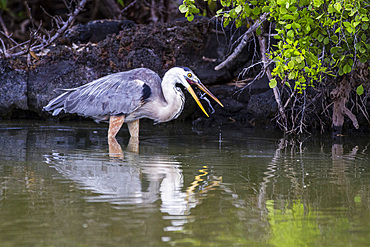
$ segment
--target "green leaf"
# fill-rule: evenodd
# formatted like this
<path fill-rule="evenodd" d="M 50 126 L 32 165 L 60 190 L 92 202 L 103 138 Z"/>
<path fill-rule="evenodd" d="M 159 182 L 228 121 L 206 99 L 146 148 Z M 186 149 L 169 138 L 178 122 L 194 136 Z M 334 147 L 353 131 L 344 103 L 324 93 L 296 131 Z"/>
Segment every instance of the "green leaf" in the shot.
<path fill-rule="evenodd" d="M 223 11 L 223 9 L 220 9 L 216 11 L 217 16 L 218 15 L 221 15 Z"/>
<path fill-rule="evenodd" d="M 364 89 L 362 83 L 361 85 L 357 87 L 356 92 L 360 97 L 364 92 Z"/>
<path fill-rule="evenodd" d="M 329 38 L 327 36 L 324 40 L 324 44 L 326 45 L 329 44 Z"/>
<path fill-rule="evenodd" d="M 304 60 L 303 56 L 297 56 L 296 58 L 296 62 L 299 63 L 300 63 Z"/>
<path fill-rule="evenodd" d="M 286 0 L 277 0 L 277 4 L 281 6 L 284 6 L 286 4 Z"/>
<path fill-rule="evenodd" d="M 230 22 L 230 18 L 225 18 L 224 20 L 224 24 L 223 22 L 224 27 L 228 26 L 229 22 Z"/>
<path fill-rule="evenodd" d="M 361 57 L 360 58 L 360 62 L 362 63 L 366 63 L 368 59 L 366 59 L 368 58 L 363 56 Z"/>
<path fill-rule="evenodd" d="M 187 6 L 183 4 L 184 5 L 180 5 L 179 7 L 179 11 L 182 13 L 184 13 L 188 12 L 188 7 Z"/>
<path fill-rule="evenodd" d="M 318 8 L 323 4 L 323 2 L 319 0 L 314 0 L 313 2 L 315 7 Z"/>
<path fill-rule="evenodd" d="M 259 15 L 261 10 L 260 9 L 259 7 L 255 7 L 254 9 L 253 7 L 253 14 L 258 15 Z"/>
<path fill-rule="evenodd" d="M 266 13 L 270 12 L 270 7 L 268 6 L 264 6 L 262 9 L 262 11 Z"/>
<path fill-rule="evenodd" d="M 294 37 L 294 31 L 293 30 L 289 30 L 287 33 L 287 36 L 290 37 Z"/>
<path fill-rule="evenodd" d="M 280 18 L 287 20 L 292 20 L 295 18 L 291 15 L 287 14 L 285 15 L 284 15 Z"/>
<path fill-rule="evenodd" d="M 200 10 L 194 6 L 194 7 L 191 8 L 191 12 L 193 13 L 197 13 L 196 14 L 200 12 Z"/>
<path fill-rule="evenodd" d="M 242 10 L 242 6 L 240 5 L 239 5 L 235 8 L 235 12 L 239 14 Z"/>
<path fill-rule="evenodd" d="M 315 19 L 319 20 L 325 13 L 324 13 L 319 16 L 315 18 Z"/>
<path fill-rule="evenodd" d="M 194 18 L 194 15 L 192 14 L 188 16 L 187 15 L 187 19 L 190 23 Z"/>
<path fill-rule="evenodd" d="M 230 10 L 229 14 L 231 18 L 236 19 L 238 15 L 237 14 L 235 10 L 236 9 L 231 9 L 233 10 Z"/>
<path fill-rule="evenodd" d="M 324 38 L 320 33 L 317 38 L 318 41 L 321 42 L 322 42 Z"/>
<path fill-rule="evenodd" d="M 288 13 L 288 10 L 284 7 L 280 7 L 280 14 L 282 15 Z"/>
<path fill-rule="evenodd" d="M 337 51 L 338 51 L 340 47 L 332 47 L 330 50 L 331 55 L 332 54 L 337 53 Z"/>
<path fill-rule="evenodd" d="M 123 7 L 124 7 L 124 3 L 123 0 L 117 0 L 118 3 Z"/>
<path fill-rule="evenodd" d="M 365 42 L 367 38 L 365 34 L 362 34 L 361 37 L 361 39 Z"/>
<path fill-rule="evenodd" d="M 351 4 L 347 4 L 346 3 L 345 8 L 347 11 L 351 11 L 353 7 L 353 5 Z"/>
<path fill-rule="evenodd" d="M 333 13 L 335 10 L 332 4 L 331 3 L 328 7 L 328 11 L 329 13 Z"/>
<path fill-rule="evenodd" d="M 350 65 L 348 64 L 346 64 L 343 68 L 343 72 L 346 74 L 351 72 L 351 70 L 352 70 Z"/>
<path fill-rule="evenodd" d="M 337 3 L 334 4 L 334 8 L 338 11 L 337 12 L 341 13 L 340 12 L 342 8 L 341 4 L 337 2 Z"/>
<path fill-rule="evenodd" d="M 298 23 L 294 22 L 292 23 L 292 27 L 296 29 L 300 29 L 301 27 L 302 26 Z"/>
<path fill-rule="evenodd" d="M 258 35 L 261 35 L 262 31 L 260 26 L 259 26 L 256 31 L 257 36 Z"/>
<path fill-rule="evenodd" d="M 355 30 L 351 27 L 349 27 L 346 29 L 348 33 L 353 33 Z"/>
<path fill-rule="evenodd" d="M 344 73 L 342 68 L 340 68 L 338 72 L 338 73 L 341 77 Z"/>
<path fill-rule="evenodd" d="M 269 87 L 271 88 L 275 88 L 277 86 L 277 82 L 276 79 L 271 79 L 269 83 Z"/>
<path fill-rule="evenodd" d="M 316 31 L 313 32 L 311 36 L 314 38 L 318 38 L 317 37 L 319 33 L 317 29 Z"/>
<path fill-rule="evenodd" d="M 343 25 L 347 28 L 351 26 L 351 23 L 347 22 L 343 22 Z"/>
<path fill-rule="evenodd" d="M 296 77 L 296 72 L 295 71 L 291 71 L 288 75 L 288 79 L 291 80 L 295 79 Z"/>

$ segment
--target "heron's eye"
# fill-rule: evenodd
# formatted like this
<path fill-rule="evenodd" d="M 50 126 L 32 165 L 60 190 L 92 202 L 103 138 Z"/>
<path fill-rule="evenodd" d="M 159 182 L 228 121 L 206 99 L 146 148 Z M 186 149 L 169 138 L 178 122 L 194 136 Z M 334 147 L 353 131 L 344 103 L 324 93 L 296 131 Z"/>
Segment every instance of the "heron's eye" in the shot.
<path fill-rule="evenodd" d="M 190 73 L 187 74 L 188 78 L 192 78 L 192 74 Z"/>

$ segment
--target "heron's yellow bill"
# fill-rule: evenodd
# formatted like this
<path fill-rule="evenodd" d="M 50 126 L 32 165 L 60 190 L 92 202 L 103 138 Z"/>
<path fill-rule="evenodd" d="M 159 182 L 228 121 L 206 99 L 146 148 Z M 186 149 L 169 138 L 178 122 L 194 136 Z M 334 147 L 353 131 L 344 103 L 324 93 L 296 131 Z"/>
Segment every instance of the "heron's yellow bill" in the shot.
<path fill-rule="evenodd" d="M 190 85 L 188 86 L 190 87 L 186 87 L 186 88 L 191 95 L 194 99 L 198 105 L 205 114 L 208 118 L 209 116 L 202 105 L 195 93 L 193 89 L 192 89 Z"/>
<path fill-rule="evenodd" d="M 202 83 L 198 81 L 199 82 L 193 82 L 193 84 L 197 86 L 204 92 L 208 95 L 214 100 L 221 106 L 224 107 L 222 103 L 206 88 Z"/>

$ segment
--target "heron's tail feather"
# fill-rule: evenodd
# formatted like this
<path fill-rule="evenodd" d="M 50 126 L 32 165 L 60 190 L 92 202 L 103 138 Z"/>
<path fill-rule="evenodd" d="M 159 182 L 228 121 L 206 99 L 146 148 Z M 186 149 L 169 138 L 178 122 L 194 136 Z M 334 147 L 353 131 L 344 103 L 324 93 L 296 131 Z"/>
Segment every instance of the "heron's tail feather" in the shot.
<path fill-rule="evenodd" d="M 44 107 L 43 108 L 44 111 L 49 111 L 47 112 L 53 111 L 52 115 L 55 116 L 59 114 L 64 108 L 65 100 L 66 100 L 68 96 L 68 92 L 66 92 L 57 97 L 52 100 Z"/>

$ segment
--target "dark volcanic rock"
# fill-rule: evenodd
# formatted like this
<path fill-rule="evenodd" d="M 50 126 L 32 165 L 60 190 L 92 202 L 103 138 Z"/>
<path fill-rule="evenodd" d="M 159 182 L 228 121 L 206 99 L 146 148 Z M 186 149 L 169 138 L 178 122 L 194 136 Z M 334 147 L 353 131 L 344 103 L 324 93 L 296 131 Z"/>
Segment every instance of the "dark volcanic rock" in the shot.
<path fill-rule="evenodd" d="M 252 95 L 248 103 L 248 107 L 247 108 L 250 112 L 259 117 L 266 117 L 270 119 L 273 118 L 277 110 L 277 104 L 274 97 L 272 90 L 271 90 L 264 93 Z"/>
<path fill-rule="evenodd" d="M 161 66 L 162 68 L 162 61 L 160 57 L 151 49 L 145 48 L 141 48 L 143 49 L 136 50 L 129 53 L 126 58 L 128 66 L 135 68 L 143 67 L 152 69 L 154 71 L 162 71 Z"/>
<path fill-rule="evenodd" d="M 77 87 L 96 78 L 96 74 L 94 72 L 92 68 L 85 66 L 77 65 L 75 61 L 71 60 L 62 60 L 49 64 L 51 65 L 46 66 L 40 66 L 29 72 L 29 82 L 31 90 L 30 89 L 28 94 L 29 102 L 28 109 L 38 112 L 47 104 L 50 99 L 55 97 L 60 94 L 53 91 L 56 89 L 59 88 L 70 88 Z"/>
<path fill-rule="evenodd" d="M 135 26 L 135 22 L 128 20 L 95 20 L 89 22 L 85 24 L 79 24 L 74 26 L 66 32 L 63 38 L 63 41 L 87 43 L 88 42 L 98 42 L 103 40 L 110 34 L 117 34 L 121 31 Z"/>
<path fill-rule="evenodd" d="M 232 44 L 241 34 L 242 30 L 221 29 L 216 22 L 212 22 L 205 18 L 200 18 L 191 22 L 179 22 L 151 25 L 120 26 L 125 29 L 117 32 L 117 25 L 111 23 L 113 28 L 107 32 L 112 33 L 100 42 L 94 43 L 50 46 L 47 55 L 40 56 L 40 60 L 28 65 L 25 58 L 21 58 L 16 62 L 0 60 L 1 66 L 0 73 L 1 77 L 0 116 L 11 116 L 15 110 L 25 110 L 44 117 L 51 116 L 42 112 L 42 107 L 59 94 L 53 91 L 58 88 L 69 88 L 76 87 L 108 74 L 140 67 L 144 67 L 154 70 L 161 76 L 169 69 L 175 66 L 186 66 L 194 70 L 204 84 L 218 84 L 227 83 L 237 76 L 241 69 L 248 61 L 252 55 L 248 53 L 248 46 L 242 55 L 226 68 L 215 72 L 214 67 L 226 57 L 232 48 Z M 264 78 L 244 90 L 234 86 L 218 86 L 210 87 L 212 92 L 224 103 L 224 109 L 212 100 L 201 100 L 205 108 L 210 114 L 210 118 L 206 118 L 189 95 L 184 111 L 179 120 L 189 119 L 196 120 L 194 124 L 204 125 L 227 124 L 235 124 L 240 123 L 244 126 L 253 126 L 253 114 L 259 114 L 256 109 L 267 112 L 272 113 L 273 105 L 269 98 L 263 99 L 264 105 L 258 105 L 258 99 L 252 94 L 264 92 L 268 89 L 268 84 Z M 87 36 L 83 31 L 101 30 L 102 26 L 89 24 L 83 28 L 79 27 L 80 35 L 77 41 L 84 41 Z"/>
<path fill-rule="evenodd" d="M 28 110 L 28 102 L 27 91 L 28 93 L 27 76 L 24 70 L 14 69 L 5 61 L 0 61 L 0 117 L 10 115 L 13 110 Z"/>

